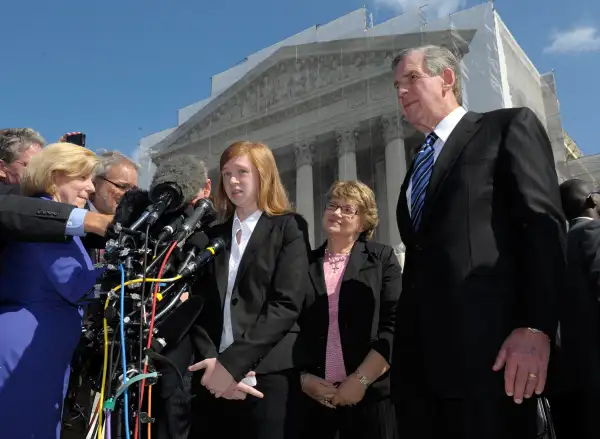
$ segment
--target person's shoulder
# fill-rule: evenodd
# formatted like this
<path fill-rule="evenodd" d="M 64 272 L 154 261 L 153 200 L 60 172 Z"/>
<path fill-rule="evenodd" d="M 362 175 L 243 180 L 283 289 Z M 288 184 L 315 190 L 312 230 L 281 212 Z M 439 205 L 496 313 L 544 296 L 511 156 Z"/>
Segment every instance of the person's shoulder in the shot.
<path fill-rule="evenodd" d="M 293 212 L 287 212 L 279 215 L 275 215 L 267 216 L 272 223 L 282 227 L 287 227 L 289 226 L 296 227 L 302 230 L 308 226 L 306 219 L 300 214 L 292 211 Z"/>
<path fill-rule="evenodd" d="M 533 118 L 537 119 L 536 114 L 530 108 L 526 107 L 515 107 L 513 108 L 506 108 L 498 109 L 487 112 L 481 113 L 483 121 L 487 122 L 491 121 L 495 123 L 509 123 L 518 117 L 521 118 Z"/>
<path fill-rule="evenodd" d="M 395 255 L 394 249 L 389 245 L 373 241 L 366 241 L 365 244 L 366 248 L 372 253 L 376 255 L 381 260 L 388 260 L 392 255 L 396 256 Z"/>
<path fill-rule="evenodd" d="M 20 193 L 20 186 L 16 184 L 9 184 L 2 182 L 0 182 L 0 195 L 19 195 Z"/>
<path fill-rule="evenodd" d="M 589 220 L 587 221 L 583 221 L 575 225 L 570 228 L 569 233 L 600 233 L 600 220 Z"/>

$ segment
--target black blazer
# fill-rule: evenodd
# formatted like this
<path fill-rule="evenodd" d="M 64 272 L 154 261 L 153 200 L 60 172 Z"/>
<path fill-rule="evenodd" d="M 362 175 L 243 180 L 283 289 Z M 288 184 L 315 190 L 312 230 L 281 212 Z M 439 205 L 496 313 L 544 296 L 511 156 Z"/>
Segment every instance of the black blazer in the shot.
<path fill-rule="evenodd" d="M 347 375 L 354 374 L 371 349 L 377 350 L 390 364 L 394 333 L 396 306 L 402 287 L 402 276 L 400 266 L 392 248 L 386 245 L 371 242 L 357 241 L 354 246 L 342 282 L 340 291 L 338 320 L 345 366 Z M 319 377 L 325 378 L 325 359 L 329 320 L 328 299 L 324 276 L 323 264 L 324 254 L 327 242 L 311 253 L 309 273 L 311 282 L 308 290 L 306 308 L 300 319 L 301 330 L 295 354 L 295 361 L 300 368 Z M 368 389 L 364 400 L 375 400 L 390 396 L 389 372 L 381 377 Z"/>
<path fill-rule="evenodd" d="M 567 244 L 567 262 L 568 268 L 566 293 L 561 301 L 560 325 L 562 358 L 564 369 L 559 369 L 559 385 L 569 390 L 600 391 L 600 220 L 577 219 L 571 223 Z"/>
<path fill-rule="evenodd" d="M 482 113 L 468 112 L 451 133 L 435 164 L 426 196 L 420 229 L 415 233 L 407 206 L 407 189 L 412 173 L 412 166 L 402 186 L 397 209 L 397 219 L 402 239 L 407 248 L 404 270 L 404 290 L 399 302 L 394 352 L 397 358 L 392 369 L 393 396 L 430 392 L 439 397 L 452 397 L 504 395 L 503 372 L 493 373 L 492 366 L 504 340 L 515 329 L 521 327 L 537 328 L 553 338 L 557 328 L 559 295 L 563 289 L 566 269 L 565 254 L 565 225 L 552 149 L 545 129 L 532 111 L 526 108 L 515 108 Z"/>
<path fill-rule="evenodd" d="M 307 223 L 300 215 L 291 213 L 278 216 L 262 215 L 255 228 L 245 250 L 239 267 L 231 300 L 231 312 L 234 343 L 222 353 L 218 354 L 223 325 L 223 307 L 226 294 L 233 219 L 208 230 L 209 237 L 221 236 L 229 242 L 226 249 L 214 259 L 192 287 L 192 295 L 201 296 L 204 301 L 204 309 L 190 331 L 197 361 L 207 358 L 216 357 L 238 382 L 251 370 L 264 374 L 293 368 L 292 351 L 299 329 L 297 322 L 305 299 L 305 289 L 308 277 L 308 255 L 310 248 Z"/>
<path fill-rule="evenodd" d="M 68 218 L 75 206 L 29 197 L 18 196 L 18 186 L 0 184 L 0 242 L 5 243 L 9 241 L 52 242 L 60 242 L 65 240 L 65 232 Z"/>

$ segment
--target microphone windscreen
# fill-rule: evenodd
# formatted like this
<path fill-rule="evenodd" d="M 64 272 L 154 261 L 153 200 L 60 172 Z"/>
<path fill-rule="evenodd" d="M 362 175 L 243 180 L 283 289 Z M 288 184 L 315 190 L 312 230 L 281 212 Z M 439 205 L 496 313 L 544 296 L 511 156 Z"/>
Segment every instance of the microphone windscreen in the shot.
<path fill-rule="evenodd" d="M 159 162 L 158 166 L 150 186 L 150 192 L 152 192 L 152 188 L 164 183 L 174 183 L 180 188 L 183 195 L 183 202 L 187 204 L 191 202 L 206 183 L 207 179 L 207 170 L 205 164 L 193 155 L 177 155 L 171 156 Z"/>
<path fill-rule="evenodd" d="M 146 208 L 150 205 L 148 191 L 136 188 L 134 188 L 126 192 L 121 199 L 116 209 L 113 223 L 120 223 L 123 227 L 128 227 L 134 223 L 142 214 Z"/>

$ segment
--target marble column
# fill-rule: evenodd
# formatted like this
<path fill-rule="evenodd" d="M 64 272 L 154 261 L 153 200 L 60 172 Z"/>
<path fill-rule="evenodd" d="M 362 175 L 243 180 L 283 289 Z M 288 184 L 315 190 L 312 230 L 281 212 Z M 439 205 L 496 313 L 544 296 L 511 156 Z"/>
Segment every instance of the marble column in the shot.
<path fill-rule="evenodd" d="M 403 261 L 404 248 L 397 225 L 396 216 L 397 205 L 401 187 L 407 172 L 405 148 L 403 134 L 402 123 L 397 115 L 386 115 L 381 118 L 381 127 L 385 144 L 386 184 L 388 215 L 388 235 L 389 243 L 394 249 L 399 258 L 402 265 Z"/>
<path fill-rule="evenodd" d="M 295 155 L 296 169 L 296 205 L 298 213 L 304 216 L 308 223 L 309 231 L 309 238 L 312 249 L 314 247 L 314 222 L 315 224 L 314 209 L 313 173 L 314 139 L 296 142 L 294 151 Z"/>
<path fill-rule="evenodd" d="M 335 134 L 337 143 L 338 161 L 338 180 L 357 180 L 356 150 L 358 141 L 358 128 L 355 126 L 349 126 L 336 130 Z"/>
<path fill-rule="evenodd" d="M 396 222 L 394 217 L 390 215 L 387 198 L 386 177 L 386 165 L 385 161 L 377 161 L 375 165 L 375 170 L 374 183 L 375 193 L 379 214 L 380 223 L 378 227 L 377 238 L 377 242 L 386 243 L 390 242 L 389 235 L 389 224 L 391 220 L 395 226 Z"/>

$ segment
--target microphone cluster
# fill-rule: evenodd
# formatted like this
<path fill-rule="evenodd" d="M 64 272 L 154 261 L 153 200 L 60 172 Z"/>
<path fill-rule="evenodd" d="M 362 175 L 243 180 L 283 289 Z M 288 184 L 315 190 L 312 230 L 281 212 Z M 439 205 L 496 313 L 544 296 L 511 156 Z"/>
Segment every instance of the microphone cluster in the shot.
<path fill-rule="evenodd" d="M 218 237 L 210 240 L 208 231 L 216 216 L 212 202 L 208 199 L 201 199 L 194 204 L 190 203 L 197 191 L 192 191 L 178 181 L 166 181 L 164 174 L 149 191 L 133 189 L 125 194 L 118 207 L 108 235 L 104 260 L 108 269 L 93 293 L 96 300 L 88 307 L 89 312 L 83 328 L 83 341 L 91 355 L 104 356 L 102 381 L 94 383 L 98 391 L 124 388 L 127 384 L 124 377 L 133 377 L 140 373 L 140 384 L 131 387 L 133 398 L 115 403 L 118 393 L 101 397 L 101 403 L 120 411 L 124 417 L 140 423 L 145 417 L 141 411 L 145 380 L 150 378 L 154 383 L 157 376 L 152 362 L 162 360 L 156 348 L 175 344 L 186 329 L 186 324 L 191 324 L 202 310 L 203 300 L 199 295 L 184 302 L 181 298 L 185 292 L 189 293 L 196 273 L 224 249 L 226 240 Z M 120 346 L 121 360 L 113 361 L 111 352 L 115 346 Z M 138 416 L 130 416 L 137 408 Z M 118 361 L 124 362 L 122 368 Z"/>

